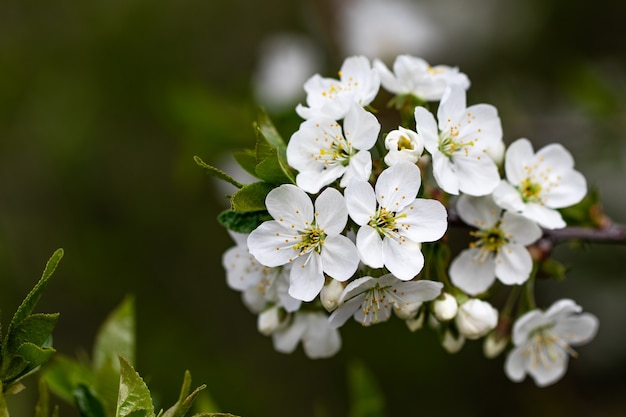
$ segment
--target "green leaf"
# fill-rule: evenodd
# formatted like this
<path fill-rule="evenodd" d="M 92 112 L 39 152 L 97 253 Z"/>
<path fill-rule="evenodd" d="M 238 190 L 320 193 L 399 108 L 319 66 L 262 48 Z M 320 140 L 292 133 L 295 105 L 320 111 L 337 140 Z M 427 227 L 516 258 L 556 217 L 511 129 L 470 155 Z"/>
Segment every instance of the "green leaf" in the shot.
<path fill-rule="evenodd" d="M 100 328 L 95 340 L 93 352 L 93 369 L 97 371 L 107 364 L 113 364 L 114 369 L 119 373 L 119 356 L 123 356 L 130 364 L 134 363 L 135 357 L 135 316 L 134 299 L 131 297 L 126 297 L 122 302 L 107 318 Z"/>
<path fill-rule="evenodd" d="M 285 157 L 286 144 L 267 114 L 264 110 L 260 109 L 257 122 L 254 125 L 257 135 L 257 162 L 260 156 L 261 160 L 262 160 L 274 153 L 270 150 L 273 148 L 277 149 L 278 153 L 281 157 Z M 259 141 L 260 137 L 264 140 Z"/>
<path fill-rule="evenodd" d="M 58 319 L 59 315 L 57 312 L 52 314 L 35 314 L 31 315 L 16 325 L 10 335 L 8 335 L 7 346 L 10 351 L 15 351 L 24 343 L 29 342 L 39 346 L 43 344 L 49 339 Z"/>
<path fill-rule="evenodd" d="M 385 410 L 384 399 L 380 388 L 373 376 L 365 366 L 360 362 L 352 362 L 348 370 L 348 378 L 350 393 L 350 417 L 382 417 L 387 415 Z"/>
<path fill-rule="evenodd" d="M 228 210 L 219 214 L 217 218 L 220 224 L 224 227 L 235 232 L 242 233 L 250 233 L 265 221 L 271 220 L 272 218 L 266 211 L 262 211 L 243 213 L 236 212 Z"/>
<path fill-rule="evenodd" d="M 274 184 L 295 183 L 295 178 L 290 168 L 282 161 L 278 155 L 272 155 L 257 164 L 255 173 L 257 177 L 267 182 Z"/>
<path fill-rule="evenodd" d="M 150 392 L 144 381 L 131 365 L 121 356 L 119 357 L 120 365 L 120 382 L 118 399 L 117 404 L 116 417 L 155 417 L 154 409 Z"/>
<path fill-rule="evenodd" d="M 64 253 L 63 249 L 57 249 L 48 261 L 41 278 L 39 281 L 27 296 L 18 308 L 12 319 L 7 332 L 7 338 L 13 328 L 31 314 L 40 298 L 50 277 L 51 277 L 62 257 Z"/>
<path fill-rule="evenodd" d="M 214 177 L 224 181 L 228 182 L 238 188 L 242 188 L 244 186 L 236 180 L 221 170 L 217 168 L 205 163 L 200 157 L 194 155 L 194 160 L 198 165 L 207 170 L 207 173 Z"/>
<path fill-rule="evenodd" d="M 166 411 L 161 417 L 184 417 L 191 407 L 196 397 L 202 390 L 206 388 L 206 385 L 202 385 L 197 388 L 190 394 L 189 394 L 191 383 L 191 376 L 189 371 L 185 371 L 184 379 L 180 394 L 179 399 L 176 404 Z"/>
<path fill-rule="evenodd" d="M 265 182 L 256 182 L 245 186 L 234 194 L 231 201 L 233 211 L 240 212 L 249 212 L 266 210 L 265 199 L 268 193 L 274 188 L 272 185 Z"/>
<path fill-rule="evenodd" d="M 74 397 L 76 405 L 82 417 L 106 417 L 106 413 L 102 403 L 93 391 L 87 386 L 80 384 L 74 391 Z"/>
<path fill-rule="evenodd" d="M 49 388 L 53 393 L 69 403 L 74 402 L 74 391 L 79 385 L 94 386 L 94 375 L 90 367 L 63 355 L 56 355 L 50 363 L 45 368 L 42 377 L 47 383 Z M 117 391 L 115 394 L 115 401 L 117 398 Z M 119 379 L 119 373 L 116 378 Z"/>
<path fill-rule="evenodd" d="M 256 163 L 257 165 L 256 155 L 255 151 L 251 149 L 244 149 L 246 150 L 237 151 L 233 152 L 233 157 L 239 164 L 242 168 L 250 174 L 256 176 Z"/>

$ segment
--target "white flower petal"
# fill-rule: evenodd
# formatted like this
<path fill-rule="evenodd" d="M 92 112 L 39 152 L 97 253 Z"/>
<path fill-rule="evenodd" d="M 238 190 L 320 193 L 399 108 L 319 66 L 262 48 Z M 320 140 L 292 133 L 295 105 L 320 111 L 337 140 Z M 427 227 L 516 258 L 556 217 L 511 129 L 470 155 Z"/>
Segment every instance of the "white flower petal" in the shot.
<path fill-rule="evenodd" d="M 525 205 L 519 193 L 511 184 L 504 180 L 502 180 L 495 188 L 492 195 L 494 202 L 499 206 L 505 209 L 513 212 L 520 213 L 525 209 Z"/>
<path fill-rule="evenodd" d="M 315 252 L 301 256 L 294 260 L 290 276 L 289 295 L 301 301 L 312 301 L 320 292 L 324 284 L 325 279 L 323 274 L 321 257 Z"/>
<path fill-rule="evenodd" d="M 272 339 L 275 350 L 282 353 L 292 353 L 296 348 L 302 337 L 306 331 L 306 322 L 298 318 L 300 315 L 296 315 L 291 324 L 283 330 L 280 330 L 272 333 Z"/>
<path fill-rule="evenodd" d="M 566 227 L 566 224 L 561 215 L 557 210 L 549 208 L 538 203 L 527 203 L 521 214 L 530 219 L 538 223 L 542 227 L 549 229 L 557 229 Z"/>
<path fill-rule="evenodd" d="M 343 126 L 345 139 L 355 148 L 361 150 L 369 150 L 374 146 L 381 128 L 377 118 L 358 104 L 354 103 L 346 115 Z"/>
<path fill-rule="evenodd" d="M 402 162 L 384 170 L 378 178 L 375 187 L 375 191 L 377 200 L 381 207 L 388 209 L 389 211 L 396 212 L 401 210 L 412 202 L 416 197 L 421 185 L 421 173 L 419 168 L 414 164 L 407 162 Z"/>
<path fill-rule="evenodd" d="M 288 229 L 293 225 L 296 230 L 302 230 L 313 221 L 313 205 L 309 196 L 303 190 L 292 184 L 284 184 L 268 192 L 265 202 L 267 209 L 271 216 L 276 220 L 284 227 Z"/>
<path fill-rule="evenodd" d="M 549 192 L 543 195 L 545 205 L 552 208 L 564 208 L 578 203 L 583 199 L 587 192 L 587 185 L 585 177 L 577 171 L 571 171 L 562 175 L 560 181 L 558 182 L 558 186 L 551 188 Z"/>
<path fill-rule="evenodd" d="M 319 312 L 313 313 L 301 313 L 307 315 L 308 325 L 303 337 L 303 348 L 306 355 L 311 359 L 326 358 L 332 356 L 338 352 L 341 346 L 341 339 L 339 333 L 336 329 L 330 327 L 327 316 L 323 313 Z"/>
<path fill-rule="evenodd" d="M 314 194 L 318 193 L 323 187 L 330 184 L 346 172 L 346 167 L 339 165 L 333 165 L 328 167 L 328 169 L 324 169 L 320 171 L 313 170 L 303 171 L 296 175 L 296 183 L 301 189 L 309 193 Z"/>
<path fill-rule="evenodd" d="M 557 322 L 553 329 L 555 333 L 559 334 L 562 339 L 573 345 L 577 345 L 586 343 L 595 337 L 599 324 L 598 320 L 594 315 L 587 313 L 562 319 Z"/>
<path fill-rule="evenodd" d="M 340 184 L 341 187 L 348 187 L 352 181 L 368 181 L 371 174 L 372 168 L 372 161 L 370 151 L 360 151 L 350 157 L 350 161 L 343 174 Z"/>
<path fill-rule="evenodd" d="M 545 317 L 544 313 L 539 310 L 532 310 L 519 317 L 515 322 L 512 331 L 512 340 L 515 346 L 523 346 L 528 340 L 530 333 L 537 328 L 544 326 L 551 321 Z"/>
<path fill-rule="evenodd" d="M 356 244 L 361 260 L 367 265 L 374 268 L 380 268 L 384 266 L 383 247 L 383 240 L 376 230 L 367 225 L 363 225 L 357 232 Z"/>
<path fill-rule="evenodd" d="M 507 211 L 503 214 L 501 223 L 500 224 L 500 229 L 507 234 L 510 235 L 512 240 L 521 245 L 529 245 L 537 241 L 542 236 L 542 232 L 535 222 L 520 215 L 512 213 Z"/>
<path fill-rule="evenodd" d="M 365 225 L 376 211 L 376 197 L 373 189 L 371 185 L 364 181 L 353 181 L 344 191 L 347 209 L 350 216 L 358 225 Z"/>
<path fill-rule="evenodd" d="M 438 140 L 439 142 L 437 124 L 435 118 L 432 113 L 431 113 L 423 107 L 416 107 L 414 114 L 416 121 L 416 131 L 423 139 L 425 148 L 434 156 L 435 153 L 440 153 L 438 149 Z"/>
<path fill-rule="evenodd" d="M 444 92 L 438 109 L 437 116 L 439 123 L 439 131 L 449 131 L 449 125 L 450 121 L 460 120 L 466 112 L 466 94 L 464 89 L 459 86 L 451 85 Z"/>
<path fill-rule="evenodd" d="M 475 196 L 480 196 L 492 193 L 501 181 L 497 166 L 493 160 L 486 155 L 482 157 L 468 156 L 453 156 L 455 170 L 459 185 L 459 190 L 464 193 Z"/>
<path fill-rule="evenodd" d="M 529 357 L 524 351 L 524 348 L 520 347 L 517 347 L 510 352 L 507 356 L 504 366 L 505 373 L 509 379 L 515 382 L 520 382 L 524 379 L 526 374 L 527 364 Z"/>
<path fill-rule="evenodd" d="M 386 237 L 382 243 L 382 248 L 384 264 L 391 273 L 399 279 L 405 281 L 412 279 L 421 271 L 424 265 L 424 257 L 421 251 L 419 243 L 407 239 L 400 243 L 393 239 Z"/>
<path fill-rule="evenodd" d="M 445 208 L 439 201 L 432 199 L 423 199 L 419 198 L 415 200 L 398 214 L 396 223 L 402 234 L 415 242 L 432 242 L 441 238 L 444 234 L 447 228 L 447 212 Z M 405 214 L 407 217 L 400 217 Z"/>
<path fill-rule="evenodd" d="M 222 263 L 226 271 L 226 278 L 228 286 L 235 290 L 242 291 L 249 287 L 257 285 L 261 280 L 265 274 L 267 268 L 262 265 L 250 254 L 246 248 L 235 246 L 225 251 L 222 257 Z"/>
<path fill-rule="evenodd" d="M 315 217 L 318 227 L 323 230 L 327 235 L 335 235 L 341 233 L 345 227 L 348 219 L 348 214 L 343 195 L 337 190 L 333 188 L 327 188 L 318 196 L 315 202 Z"/>
<path fill-rule="evenodd" d="M 463 194 L 459 197 L 456 204 L 457 212 L 460 218 L 467 224 L 480 229 L 487 229 L 496 225 L 501 217 L 501 208 L 495 204 L 491 196 L 475 197 Z"/>
<path fill-rule="evenodd" d="M 450 194 L 457 195 L 459 194 L 459 179 L 456 173 L 456 168 L 449 158 L 438 151 L 432 152 L 433 174 L 436 182 L 442 190 Z"/>
<path fill-rule="evenodd" d="M 353 297 L 358 299 L 359 295 L 372 288 L 379 284 L 380 279 L 373 278 L 369 276 L 363 276 L 365 277 L 358 278 L 347 284 L 340 298 L 340 302 L 345 302 L 353 298 Z"/>
<path fill-rule="evenodd" d="M 453 284 L 468 294 L 472 295 L 476 295 L 485 291 L 492 285 L 495 280 L 495 263 L 491 254 L 486 259 L 481 260 L 479 248 L 464 249 L 452 262 L 449 271 L 450 278 Z"/>
<path fill-rule="evenodd" d="M 344 325 L 347 320 L 355 314 L 360 307 L 362 302 L 365 297 L 365 293 L 362 293 L 357 296 L 345 302 L 338 307 L 333 312 L 329 317 L 329 324 L 331 328 L 338 328 Z"/>
<path fill-rule="evenodd" d="M 293 248 L 294 244 L 300 241 L 301 237 L 295 229 L 291 233 L 284 228 L 278 221 L 268 221 L 263 223 L 248 236 L 248 247 L 251 254 L 262 264 L 269 267 L 274 267 L 286 264 L 298 255 L 298 251 Z"/>
<path fill-rule="evenodd" d="M 359 254 L 355 245 L 350 239 L 342 235 L 326 236 L 321 254 L 323 269 L 326 274 L 339 281 L 345 281 L 353 276 L 357 269 L 360 261 Z"/>
<path fill-rule="evenodd" d="M 566 372 L 569 356 L 563 349 L 555 348 L 550 351 L 550 358 L 543 357 L 543 361 L 538 359 L 536 364 L 527 367 L 527 371 L 539 387 L 544 387 L 553 384 L 562 378 Z"/>
<path fill-rule="evenodd" d="M 525 138 L 521 138 L 510 144 L 505 155 L 505 171 L 507 179 L 511 184 L 518 185 L 526 178 L 528 173 L 526 167 L 530 166 L 530 163 L 534 156 L 534 151 L 531 142 Z"/>
<path fill-rule="evenodd" d="M 463 122 L 459 129 L 459 140 L 462 142 L 470 142 L 474 145 L 468 148 L 468 152 L 480 155 L 489 147 L 502 141 L 502 128 L 500 119 L 497 110 L 494 106 L 487 104 L 476 104 L 467 108 L 463 116 Z"/>
<path fill-rule="evenodd" d="M 522 245 L 514 243 L 510 243 L 502 248 L 501 252 L 496 257 L 495 270 L 495 274 L 501 282 L 507 285 L 511 285 L 522 284 L 529 278 L 533 264 L 531 255 L 526 248 Z"/>

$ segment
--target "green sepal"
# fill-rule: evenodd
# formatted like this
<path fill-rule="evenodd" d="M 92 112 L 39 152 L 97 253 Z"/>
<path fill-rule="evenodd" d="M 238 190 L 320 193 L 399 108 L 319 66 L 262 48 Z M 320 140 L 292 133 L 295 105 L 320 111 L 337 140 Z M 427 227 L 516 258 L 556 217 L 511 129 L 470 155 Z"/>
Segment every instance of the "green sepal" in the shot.
<path fill-rule="evenodd" d="M 218 215 L 217 219 L 220 224 L 227 229 L 240 233 L 250 233 L 262 223 L 273 218 L 265 211 L 249 212 L 243 213 L 227 210 Z"/>
<path fill-rule="evenodd" d="M 221 170 L 206 163 L 198 156 L 194 156 L 194 161 L 201 167 L 205 169 L 208 174 L 214 177 L 227 182 L 233 185 L 238 188 L 242 188 L 243 184 L 240 183 L 229 175 Z"/>
<path fill-rule="evenodd" d="M 266 182 L 256 182 L 247 185 L 242 188 L 233 195 L 231 201 L 231 207 L 233 211 L 242 213 L 266 210 L 265 201 L 266 196 L 274 187 L 273 185 Z"/>
<path fill-rule="evenodd" d="M 120 378 L 119 393 L 117 402 L 116 417 L 155 417 L 154 408 L 149 389 L 139 374 L 134 369 L 129 362 L 121 356 L 119 357 L 120 365 Z"/>

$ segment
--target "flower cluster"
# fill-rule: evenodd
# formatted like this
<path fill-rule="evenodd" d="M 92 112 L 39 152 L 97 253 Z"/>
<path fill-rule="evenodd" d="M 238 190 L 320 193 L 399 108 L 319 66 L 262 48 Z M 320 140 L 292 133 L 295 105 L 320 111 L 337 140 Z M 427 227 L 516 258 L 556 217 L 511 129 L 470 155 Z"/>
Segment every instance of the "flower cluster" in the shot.
<path fill-rule="evenodd" d="M 560 209 L 579 203 L 587 193 L 586 179 L 575 170 L 572 155 L 559 144 L 548 145 L 536 152 L 528 139 L 517 139 L 506 148 L 497 108 L 488 104 L 466 105 L 469 78 L 456 68 L 441 65 L 432 67 L 419 57 L 398 56 L 391 71 L 383 62 L 359 56 L 346 58 L 336 79 L 314 75 L 304 85 L 306 105 L 297 105 L 296 112 L 304 120 L 286 143 L 265 116 L 258 125 L 257 148 L 239 154 L 238 162 L 261 181 L 244 186 L 216 169 L 217 175 L 241 188 L 232 197 L 232 208 L 219 219 L 230 230 L 237 244 L 222 256 L 229 287 L 242 292 L 244 302 L 258 317 L 258 331 L 271 337 L 278 352 L 293 352 L 300 342 L 309 358 L 333 356 L 341 347 L 340 328 L 352 317 L 364 327 L 390 320 L 392 312 L 414 332 L 428 323 L 439 335 L 443 348 L 454 353 L 468 340 L 484 339 L 485 354 L 492 358 L 510 347 L 505 366 L 506 376 L 518 382 L 529 372 L 539 386 L 550 384 L 563 376 L 572 345 L 590 340 L 597 330 L 597 320 L 570 300 L 558 301 L 544 313 L 536 308 L 533 297 L 534 280 L 543 258 L 535 250 L 545 231 L 567 226 Z M 390 104 L 400 111 L 401 125 L 384 127 L 373 106 L 381 91 L 394 96 Z M 469 228 L 469 246 L 451 258 L 451 243 L 448 228 L 464 224 Z M 497 293 L 503 301 L 499 306 L 489 297 Z"/>

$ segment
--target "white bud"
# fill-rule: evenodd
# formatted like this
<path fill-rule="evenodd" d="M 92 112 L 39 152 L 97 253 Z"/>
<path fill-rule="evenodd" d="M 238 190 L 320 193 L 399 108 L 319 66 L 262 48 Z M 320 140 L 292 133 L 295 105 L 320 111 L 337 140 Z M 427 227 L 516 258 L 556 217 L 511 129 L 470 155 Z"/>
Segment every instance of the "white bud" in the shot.
<path fill-rule="evenodd" d="M 452 319 L 457 315 L 458 309 L 458 304 L 454 296 L 448 293 L 443 293 L 442 296 L 437 299 L 433 302 L 433 312 L 435 316 L 438 320 L 443 322 L 448 321 Z"/>
<path fill-rule="evenodd" d="M 485 339 L 483 345 L 483 352 L 485 356 L 490 359 L 497 357 L 505 349 L 509 342 L 509 338 L 504 336 L 502 337 L 498 337 L 495 332 L 491 332 Z"/>
<path fill-rule="evenodd" d="M 459 332 L 469 339 L 477 339 L 485 335 L 496 327 L 498 320 L 498 311 L 487 302 L 477 299 L 472 299 L 462 304 L 459 309 L 456 319 L 456 324 Z"/>
<path fill-rule="evenodd" d="M 385 146 L 389 152 L 384 158 L 385 163 L 390 166 L 402 161 L 407 161 L 413 163 L 417 163 L 424 149 L 424 141 L 422 137 L 415 132 L 400 126 L 399 128 L 388 133 L 385 139 Z"/>
<path fill-rule="evenodd" d="M 502 165 L 504 159 L 505 151 L 505 147 L 504 142 L 501 141 L 500 140 L 486 148 L 486 152 L 489 157 L 498 165 Z"/>
<path fill-rule="evenodd" d="M 446 329 L 442 341 L 442 345 L 446 351 L 452 354 L 459 352 L 463 346 L 465 342 L 465 337 L 460 333 L 456 338 L 453 334 L 449 329 Z"/>
<path fill-rule="evenodd" d="M 278 304 L 265 310 L 258 315 L 257 321 L 257 325 L 258 331 L 262 334 L 266 336 L 270 335 L 280 328 L 282 324 L 280 311 Z"/>
<path fill-rule="evenodd" d="M 331 312 L 336 309 L 339 305 L 339 300 L 342 294 L 344 287 L 342 283 L 334 279 L 330 279 L 329 282 L 324 285 L 320 293 L 320 299 L 325 309 L 329 312 Z"/>
<path fill-rule="evenodd" d="M 410 318 L 406 320 L 404 321 L 411 332 L 415 332 L 423 327 L 424 323 L 425 314 L 423 310 L 414 318 Z"/>

